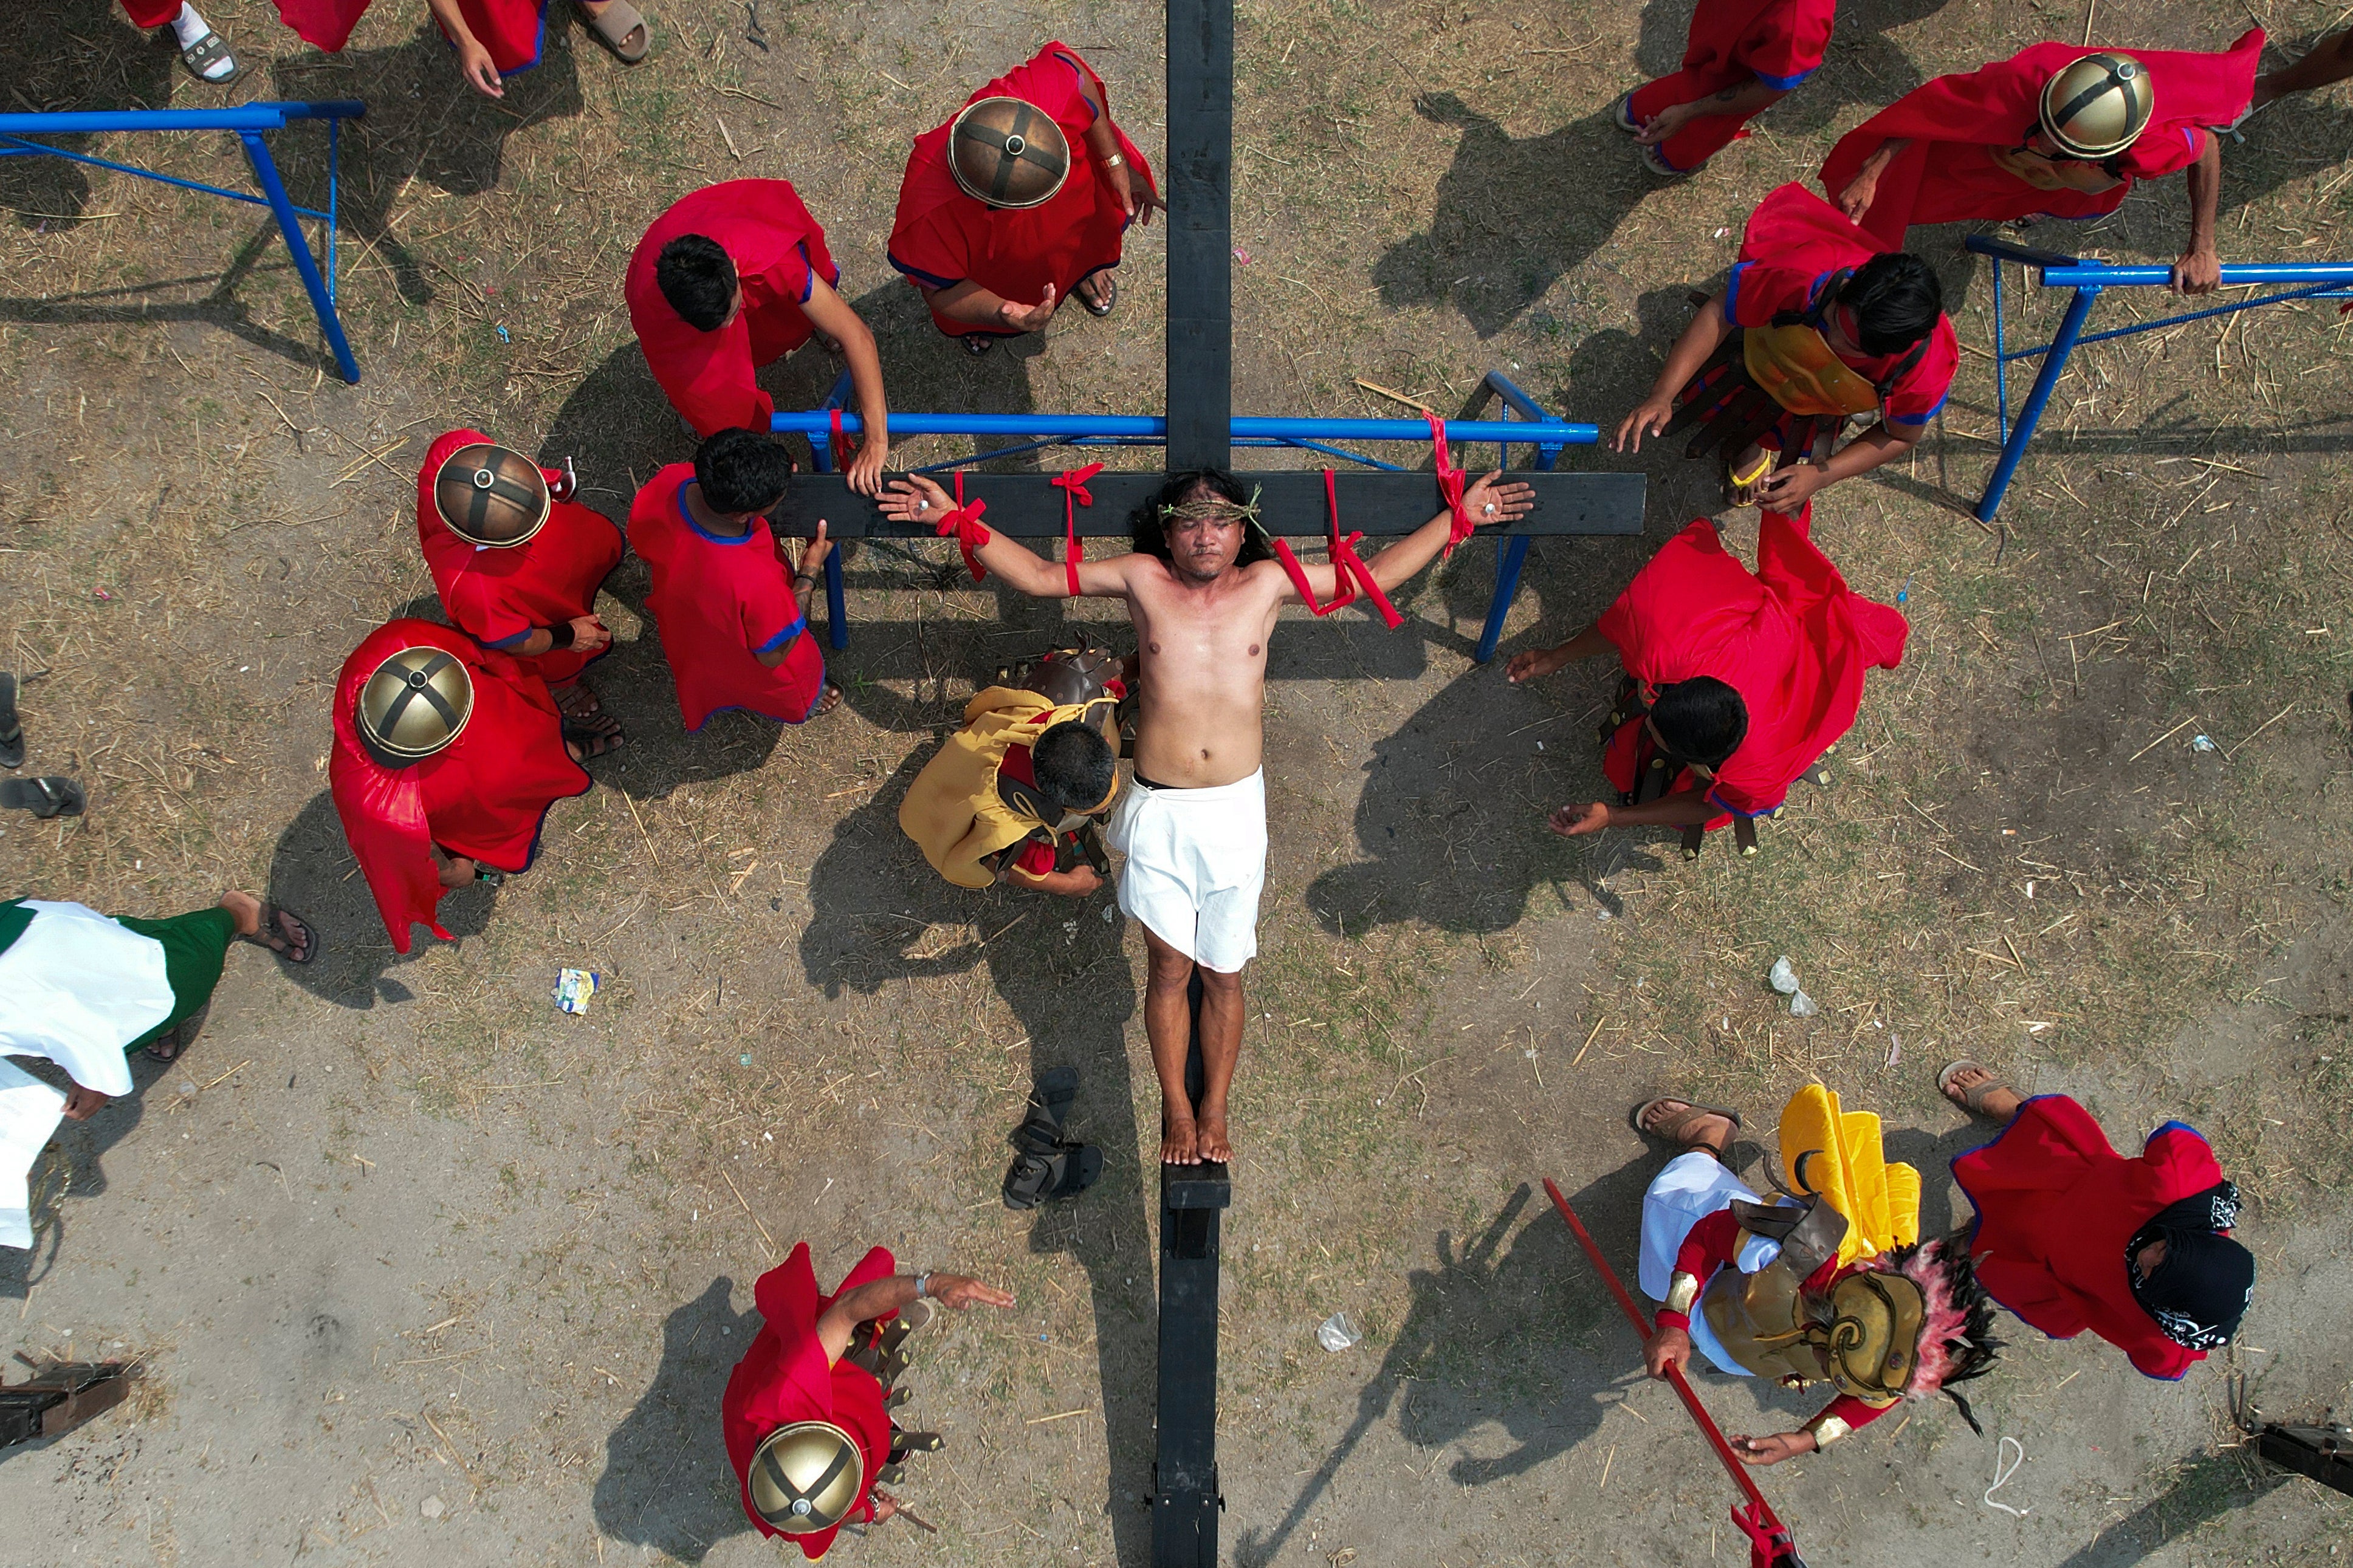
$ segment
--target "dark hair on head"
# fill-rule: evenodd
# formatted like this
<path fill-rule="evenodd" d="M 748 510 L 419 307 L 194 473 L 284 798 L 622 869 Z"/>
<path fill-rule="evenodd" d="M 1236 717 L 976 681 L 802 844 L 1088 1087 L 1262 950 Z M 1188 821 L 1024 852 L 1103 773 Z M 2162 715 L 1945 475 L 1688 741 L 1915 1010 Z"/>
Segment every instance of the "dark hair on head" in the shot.
<path fill-rule="evenodd" d="M 694 461 L 695 475 L 705 502 L 719 513 L 738 514 L 762 511 L 775 504 L 787 490 L 796 466 L 787 450 L 765 433 L 740 427 L 719 430 L 700 444 Z"/>
<path fill-rule="evenodd" d="M 1904 353 L 1932 331 L 1942 314 L 1942 289 L 1938 276 L 1920 257 L 1908 253 L 1882 253 L 1873 258 L 1852 274 L 1839 292 L 1838 300 L 1856 312 L 1858 346 L 1873 356 Z"/>
<path fill-rule="evenodd" d="M 1033 777 L 1038 789 L 1067 811 L 1083 813 L 1098 807 L 1111 792 L 1117 770 L 1117 758 L 1099 728 L 1084 720 L 1068 720 L 1048 728 L 1032 747 Z"/>
<path fill-rule="evenodd" d="M 1739 692 L 1722 680 L 1703 675 L 1660 687 L 1649 714 L 1666 749 L 1683 762 L 1715 769 L 1730 757 L 1746 737 L 1749 716 Z"/>
<path fill-rule="evenodd" d="M 687 234 L 668 241 L 657 257 L 654 279 L 662 296 L 689 325 L 703 332 L 718 330 L 726 321 L 738 283 L 737 271 L 726 250 L 715 241 L 701 234 Z"/>
<path fill-rule="evenodd" d="M 1240 508 L 1250 505 L 1251 493 L 1231 472 L 1217 468 L 1172 473 L 1158 492 L 1132 513 L 1132 541 L 1136 552 L 1152 555 L 1166 563 L 1172 562 L 1165 509 L 1176 507 L 1189 500 L 1217 498 Z M 1247 525 L 1236 564 L 1243 567 L 1272 556 L 1260 529 Z"/>
<path fill-rule="evenodd" d="M 1993 1336 L 1994 1305 L 1986 1289 L 1976 1278 L 1968 1228 L 1943 1237 L 1894 1249 L 1887 1258 L 1891 1268 L 1923 1289 L 1926 1308 L 1908 1397 L 1932 1389 L 1950 1398 L 1975 1433 L 1985 1434 L 1968 1400 L 1954 1385 L 1980 1377 L 1994 1366 L 2004 1342 Z"/>

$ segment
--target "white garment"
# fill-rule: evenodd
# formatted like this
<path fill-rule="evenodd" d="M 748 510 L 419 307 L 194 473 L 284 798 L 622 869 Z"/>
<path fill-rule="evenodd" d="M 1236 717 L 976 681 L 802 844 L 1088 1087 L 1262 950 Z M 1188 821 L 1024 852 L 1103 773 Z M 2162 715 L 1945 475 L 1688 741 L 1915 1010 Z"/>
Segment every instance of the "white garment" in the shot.
<path fill-rule="evenodd" d="M 1219 973 L 1238 973 L 1257 952 L 1255 926 L 1268 850 L 1262 769 L 1234 784 L 1206 788 L 1164 789 L 1135 784 L 1124 793 L 1105 832 L 1108 844 L 1127 857 L 1118 884 L 1118 907 L 1201 966 Z"/>
<path fill-rule="evenodd" d="M 35 912 L 26 930 L 0 953 L 0 1054 L 45 1058 L 58 1064 L 78 1084 L 114 1098 L 132 1092 L 132 1081 L 125 1051 L 129 1044 L 169 1018 L 174 1005 L 162 944 L 79 904 L 26 900 L 22 906 Z"/>
<path fill-rule="evenodd" d="M 0 1245 L 29 1249 L 33 1242 L 28 1204 L 27 1180 L 30 1169 L 61 1121 L 65 1095 L 5 1060 L 0 1058 Z"/>
<path fill-rule="evenodd" d="M 1638 1281 L 1645 1296 L 1663 1302 L 1671 1285 L 1677 1254 L 1692 1229 L 1704 1217 L 1729 1207 L 1735 1200 L 1758 1202 L 1758 1197 L 1714 1155 L 1695 1149 L 1673 1158 L 1652 1182 L 1643 1197 Z M 1725 1351 L 1712 1331 L 1704 1313 L 1694 1302 L 1689 1331 L 1694 1344 L 1718 1370 L 1736 1375 L 1753 1375 Z M 1778 1242 L 1750 1235 L 1735 1260 L 1741 1273 L 1754 1273 L 1775 1262 L 1782 1247 Z"/>

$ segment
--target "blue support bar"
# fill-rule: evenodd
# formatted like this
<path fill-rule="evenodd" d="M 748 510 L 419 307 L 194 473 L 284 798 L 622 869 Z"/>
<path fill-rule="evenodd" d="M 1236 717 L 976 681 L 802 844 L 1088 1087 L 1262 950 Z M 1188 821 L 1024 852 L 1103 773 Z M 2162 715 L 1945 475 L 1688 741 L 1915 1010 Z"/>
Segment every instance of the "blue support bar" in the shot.
<path fill-rule="evenodd" d="M 343 380 L 356 384 L 361 375 L 335 308 L 336 217 L 339 174 L 339 132 L 342 121 L 365 116 L 366 105 L 358 100 L 311 102 L 266 102 L 203 110 L 111 110 L 0 114 L 0 156 L 45 155 L 97 166 L 157 183 L 270 208 Z M 228 131 L 238 134 L 262 194 L 259 197 L 26 139 L 33 136 L 199 131 Z M 325 120 L 329 127 L 328 200 L 325 212 L 298 206 L 290 199 L 263 134 L 302 120 Z M 323 277 L 300 224 L 307 216 L 324 223 L 328 269 Z"/>
<path fill-rule="evenodd" d="M 849 641 L 845 585 L 841 552 L 838 547 L 828 555 L 825 564 L 828 609 L 828 635 L 830 647 L 837 652 L 847 648 Z M 835 472 L 830 438 L 830 416 L 828 413 L 822 434 L 810 435 L 814 470 L 820 473 Z M 849 395 L 852 384 L 851 373 L 846 369 L 835 380 L 820 413 L 840 407 Z M 844 416 L 844 431 L 849 430 L 855 416 Z"/>
<path fill-rule="evenodd" d="M 2096 287 L 2078 287 L 2067 308 L 2061 328 L 2052 342 L 2038 375 L 2008 437 L 1976 513 L 1980 521 L 1991 522 L 2062 373 L 2092 305 L 2102 290 Z"/>
<path fill-rule="evenodd" d="M 1474 653 L 1475 661 L 1483 665 L 1493 658 L 1507 616 L 1514 601 L 1531 540 L 1524 535 L 1496 540 L 1497 558 L 1496 578 L 1487 613 Z M 1557 424 L 1542 405 L 1498 372 L 1489 372 L 1484 384 L 1525 422 L 1551 427 Z M 1537 468 L 1547 472 L 1555 468 L 1561 446 L 1539 442 Z M 1504 445 L 1504 461 L 1508 464 L 1508 444 Z"/>
<path fill-rule="evenodd" d="M 955 414 L 924 414 L 892 410 L 889 420 L 892 436 L 960 435 L 1042 437 L 1086 436 L 1166 438 L 1166 420 L 1156 416 Z M 1428 441 L 1427 421 L 1349 418 L 1291 418 L 1236 416 L 1229 422 L 1234 439 Z M 1591 445 L 1599 441 L 1599 427 L 1586 423 L 1447 420 L 1445 426 L 1450 442 Z M 830 410 L 822 407 L 806 412 L 776 412 L 770 425 L 774 432 L 816 436 L 830 430 Z M 852 434 L 863 429 L 856 413 L 843 413 L 843 428 Z"/>

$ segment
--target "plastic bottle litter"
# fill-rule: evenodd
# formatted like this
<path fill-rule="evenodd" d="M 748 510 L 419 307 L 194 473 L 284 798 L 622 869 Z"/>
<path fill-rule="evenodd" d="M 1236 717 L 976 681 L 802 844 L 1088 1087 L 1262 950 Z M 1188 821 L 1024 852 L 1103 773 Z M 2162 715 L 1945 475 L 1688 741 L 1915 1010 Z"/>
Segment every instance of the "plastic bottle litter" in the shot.
<path fill-rule="evenodd" d="M 1344 1312 L 1335 1312 L 1317 1326 L 1316 1335 L 1319 1344 L 1328 1352 L 1335 1353 L 1345 1352 L 1361 1342 L 1363 1335 Z"/>
<path fill-rule="evenodd" d="M 600 976 L 594 972 L 570 968 L 560 969 L 553 995 L 559 1011 L 568 1015 L 584 1015 L 600 984 Z"/>
<path fill-rule="evenodd" d="M 1797 994 L 1800 988 L 1799 982 L 1788 955 L 1778 957 L 1768 973 L 1767 980 L 1773 990 L 1785 996 Z"/>

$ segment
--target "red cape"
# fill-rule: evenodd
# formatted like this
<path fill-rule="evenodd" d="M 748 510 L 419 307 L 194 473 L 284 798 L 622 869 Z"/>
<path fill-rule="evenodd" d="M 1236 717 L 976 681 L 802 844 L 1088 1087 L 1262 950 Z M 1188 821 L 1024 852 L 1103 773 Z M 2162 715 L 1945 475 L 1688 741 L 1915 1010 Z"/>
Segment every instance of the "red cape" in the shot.
<path fill-rule="evenodd" d="M 1037 304 L 1050 282 L 1062 300 L 1087 276 L 1120 262 L 1125 215 L 1097 171 L 1085 137 L 1093 118 L 1072 66 L 1083 71 L 1109 114 L 1108 89 L 1082 57 L 1064 44 L 1051 41 L 1032 59 L 974 92 L 965 103 L 988 96 L 1018 96 L 1054 118 L 1069 143 L 1073 163 L 1062 188 L 1047 203 L 1027 209 L 996 209 L 964 193 L 949 170 L 946 151 L 951 119 L 917 138 L 906 168 L 887 253 L 892 266 L 927 287 L 943 288 L 968 279 L 1019 305 Z M 1151 167 L 1123 131 L 1116 139 L 1129 164 L 1153 184 Z M 933 311 L 940 331 L 955 337 L 989 331 Z"/>
<path fill-rule="evenodd" d="M 1684 69 L 1720 74 L 1745 71 L 1784 91 L 1794 88 L 1821 65 L 1835 20 L 1836 0 L 1700 0 L 1690 25 L 1686 51 L 1682 63 Z"/>
<path fill-rule="evenodd" d="M 754 1297 L 764 1323 L 730 1378 L 721 1400 L 723 1436 L 746 1516 L 762 1534 L 792 1540 L 810 1561 L 822 1556 L 835 1539 L 837 1530 L 789 1536 L 768 1526 L 753 1507 L 747 1482 L 752 1458 L 759 1443 L 780 1426 L 807 1419 L 828 1422 L 851 1434 L 865 1456 L 864 1478 L 850 1517 L 871 1517 L 871 1492 L 876 1471 L 888 1461 L 892 1429 L 880 1384 L 871 1374 L 846 1361 L 829 1365 L 816 1331 L 818 1318 L 843 1293 L 896 1272 L 893 1255 L 879 1246 L 870 1251 L 830 1297 L 818 1294 L 808 1244 L 797 1243 L 785 1263 L 758 1279 Z"/>
<path fill-rule="evenodd" d="M 1820 172 L 1821 182 L 1833 201 L 1883 141 L 1909 137 L 1915 143 L 1884 171 L 1862 226 L 1892 248 L 1901 248 L 1909 224 L 2045 216 L 2082 218 L 2116 211 L 2136 180 L 2158 177 L 2185 166 L 2200 156 L 2208 127 L 2229 125 L 2250 102 L 2264 33 L 2254 27 L 2224 52 L 2131 50 L 2148 71 L 2154 93 L 2152 121 L 2120 159 L 2120 184 L 2104 192 L 2049 191 L 2029 184 L 1991 162 L 1985 150 L 2016 148 L 2037 128 L 2040 94 L 2052 74 L 2092 51 L 2082 45 L 2049 42 L 2031 46 L 2010 59 L 1928 82 L 1841 138 Z"/>
<path fill-rule="evenodd" d="M 546 0 L 459 0 L 459 8 L 467 26 L 490 54 L 501 75 L 517 73 L 538 64 L 543 50 Z M 312 46 L 330 53 L 340 51 L 372 0 L 275 0 L 282 22 Z"/>
<path fill-rule="evenodd" d="M 647 563 L 652 579 L 646 601 L 672 674 L 683 724 L 697 731 L 714 711 L 739 708 L 789 724 L 803 722 L 819 697 L 825 671 L 822 653 L 807 626 L 768 523 L 761 519 L 740 539 L 720 539 L 697 529 L 683 511 L 680 492 L 695 477 L 692 465 L 680 462 L 658 471 L 634 500 L 629 522 L 629 542 Z M 787 657 L 773 668 L 760 663 L 754 652 L 786 646 Z"/>
<path fill-rule="evenodd" d="M 774 402 L 755 383 L 755 371 L 804 344 L 813 329 L 803 310 L 812 274 L 836 285 L 840 274 L 827 248 L 825 233 L 788 182 L 749 178 L 712 185 L 686 195 L 661 215 L 643 236 L 628 266 L 624 290 L 631 321 L 653 374 L 678 412 L 703 437 L 732 426 L 766 430 Z M 687 325 L 661 294 L 654 278 L 659 253 L 674 238 L 700 233 L 723 246 L 737 268 L 744 303 L 735 321 L 709 333 Z"/>
<path fill-rule="evenodd" d="M 2223 1175 L 2203 1137 L 2181 1122 L 2168 1121 L 2150 1136 L 2140 1157 L 2126 1160 L 2114 1150 L 2091 1115 L 2070 1097 L 2053 1095 L 2031 1098 L 1995 1140 L 1952 1160 L 1954 1175 L 1978 1211 L 1971 1245 L 1978 1279 L 2000 1303 L 2050 1337 L 2071 1338 L 2087 1328 L 2126 1352 L 2136 1368 L 2153 1378 L 2178 1380 L 2208 1352 L 2176 1344 L 2132 1296 L 2124 1255 L 2133 1235 L 2163 1207 L 2216 1185 Z"/>
<path fill-rule="evenodd" d="M 564 750 L 557 711 L 543 682 L 506 657 L 437 623 L 404 617 L 371 632 L 342 667 L 331 711 L 334 740 L 329 765 L 331 790 L 346 835 L 398 953 L 410 952 L 413 923 L 426 923 L 442 940 L 453 940 L 435 917 L 442 889 L 430 850 L 434 845 L 509 873 L 527 869 L 535 856 L 540 825 L 554 801 L 585 793 L 592 781 Z M 406 769 L 386 769 L 364 750 L 354 718 L 358 691 L 383 659 L 402 647 L 438 647 L 465 661 L 473 682 L 474 703 L 464 729 L 450 747 Z"/>
<path fill-rule="evenodd" d="M 526 657 L 501 646 L 520 640 L 537 627 L 554 626 L 590 613 L 598 587 L 618 563 L 624 550 L 623 531 L 601 513 L 574 502 L 554 501 L 549 520 L 531 540 L 508 548 L 480 548 L 454 534 L 441 520 L 433 495 L 436 476 L 451 454 L 470 444 L 495 444 L 492 437 L 468 428 L 441 436 L 429 449 L 418 478 L 417 521 L 420 543 L 442 605 L 455 625 L 477 641 L 508 653 L 518 665 L 554 685 L 575 679 L 595 657 L 567 647 Z M 556 470 L 542 469 L 552 484 L 559 476 Z"/>
<path fill-rule="evenodd" d="M 371 0 L 275 0 L 282 22 L 311 45 L 329 53 L 341 51 L 356 24 L 367 9 Z"/>
<path fill-rule="evenodd" d="M 1746 704 L 1749 722 L 1746 738 L 1718 772 L 1708 798 L 1724 810 L 1760 816 L 1780 805 L 1790 784 L 1852 725 L 1859 708 L 1867 668 L 1894 668 L 1902 658 L 1909 624 L 1897 610 L 1855 595 L 1809 538 L 1807 522 L 1767 510 L 1760 523 L 1757 571 L 1754 574 L 1725 550 L 1715 526 L 1704 518 L 1685 527 L 1646 564 L 1597 624 L 1618 648 L 1627 673 L 1647 688 L 1705 675 L 1731 684 Z"/>

